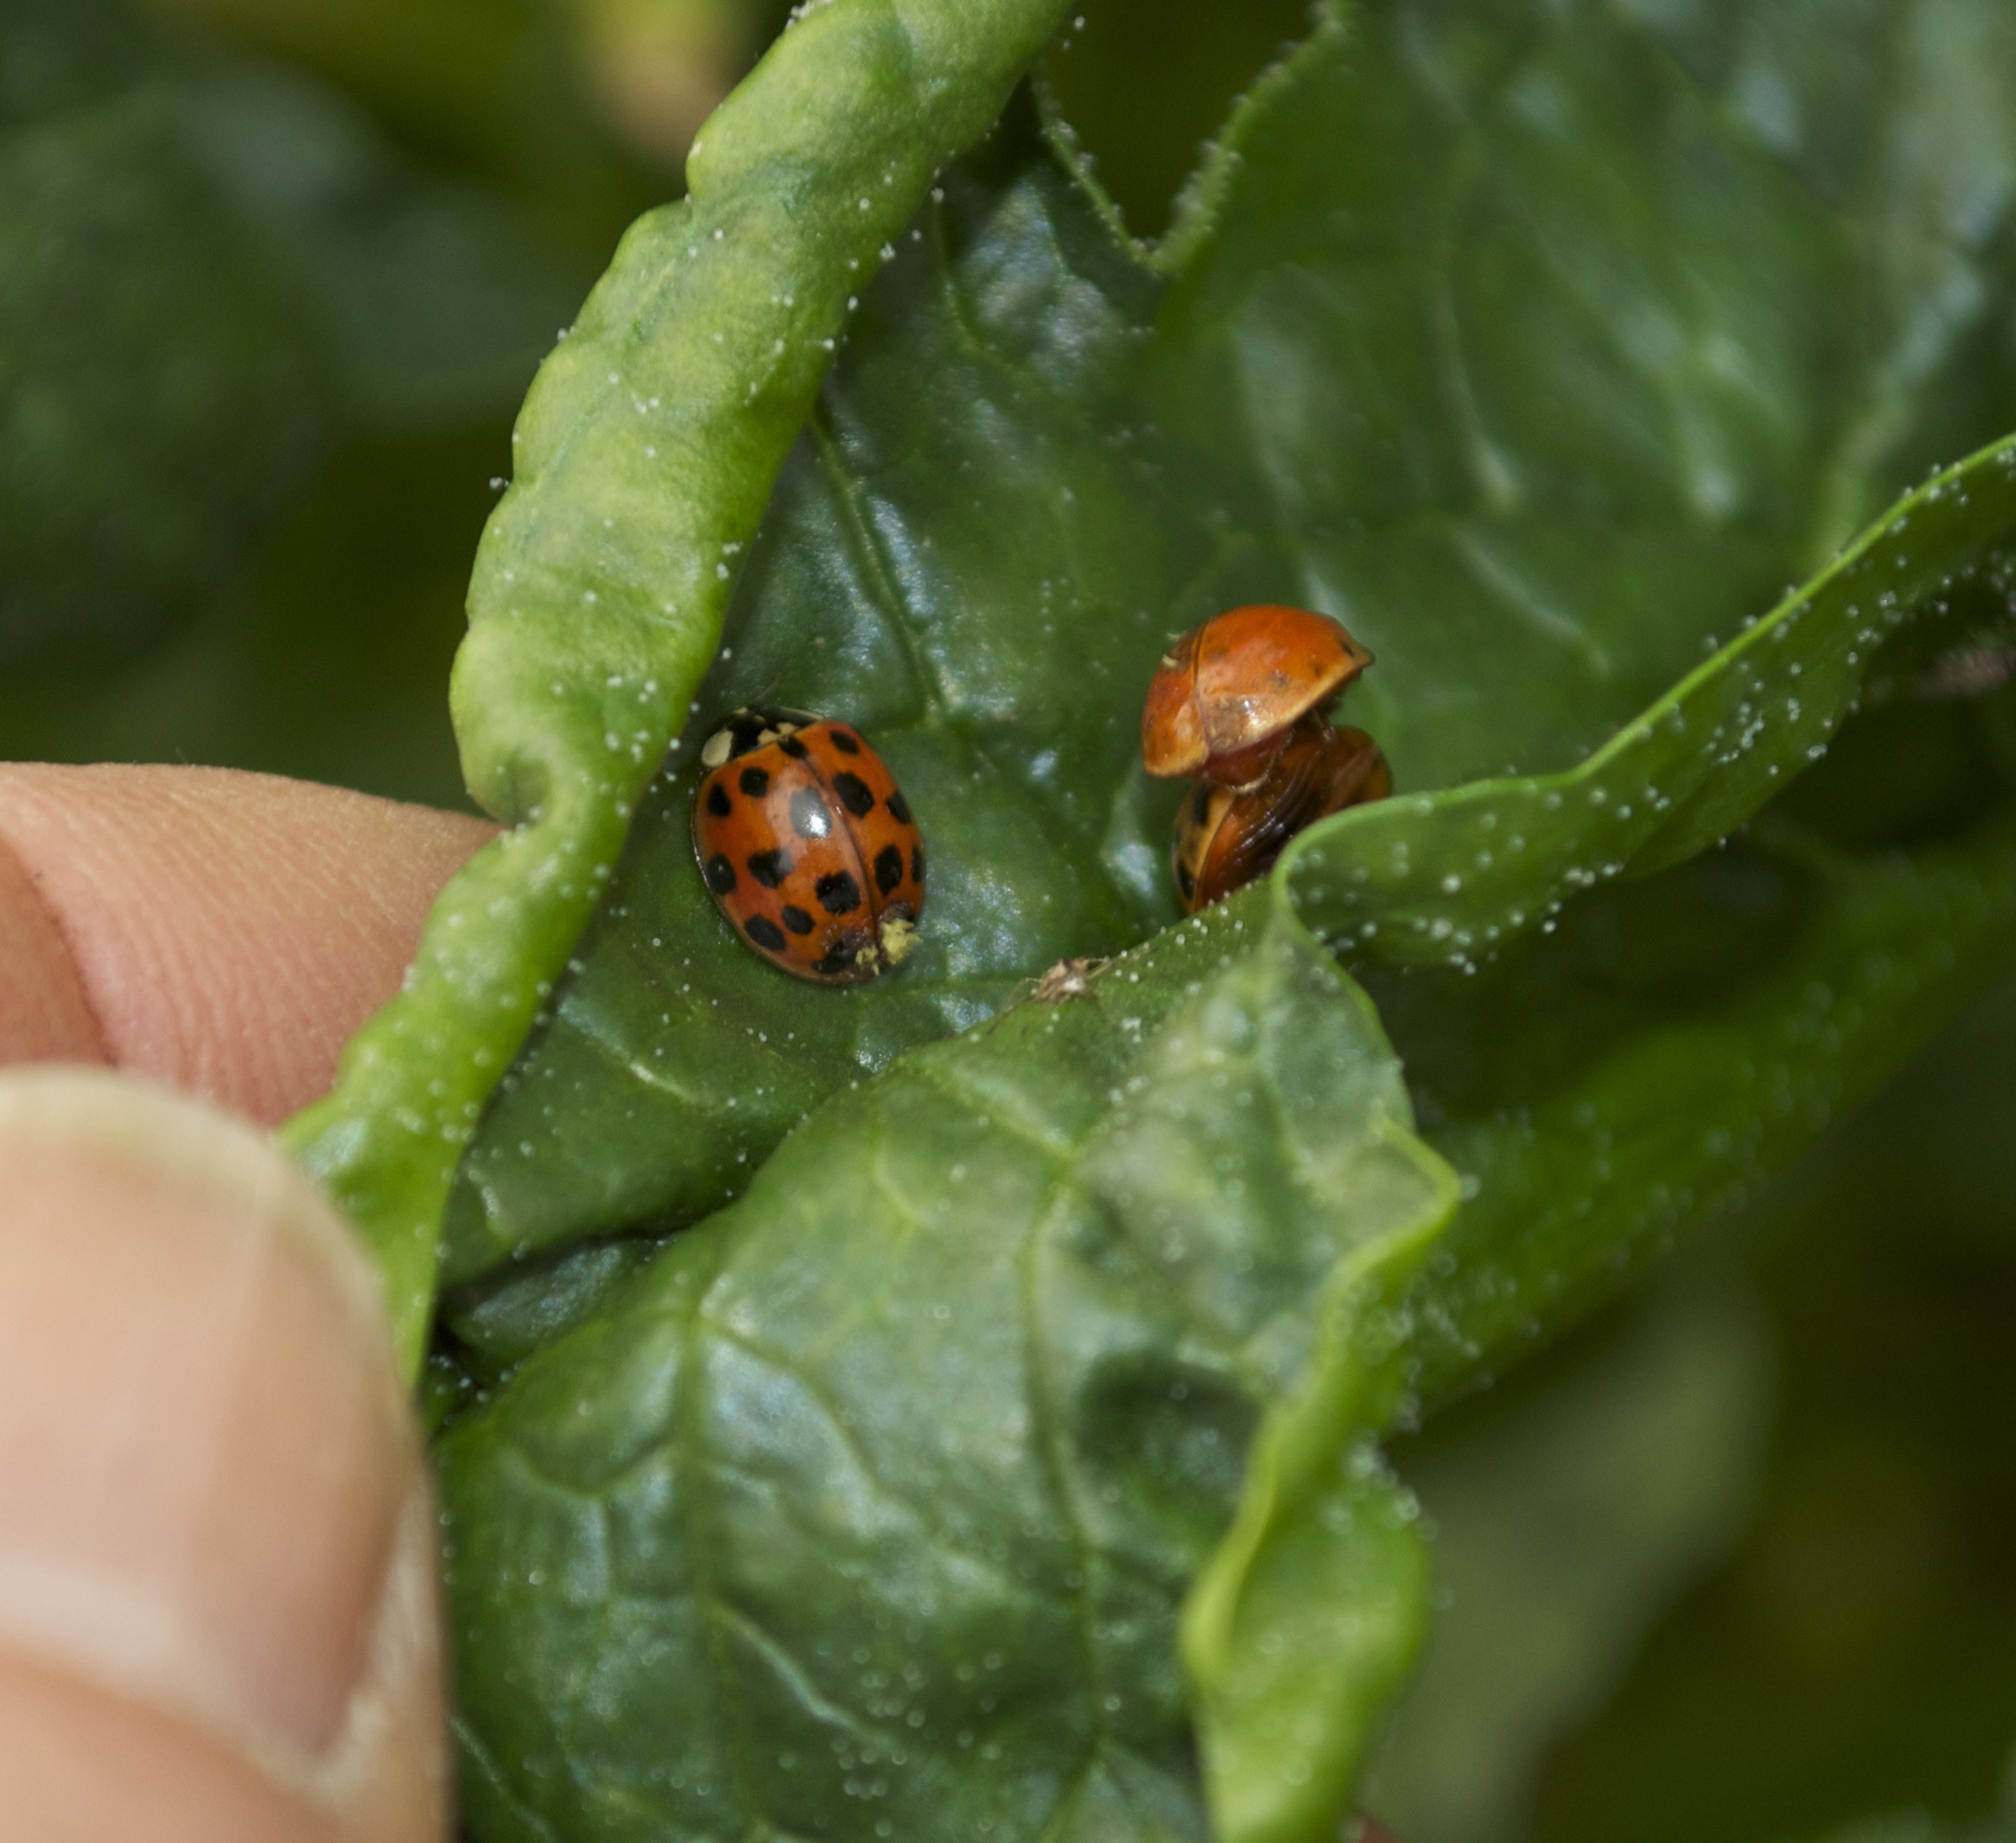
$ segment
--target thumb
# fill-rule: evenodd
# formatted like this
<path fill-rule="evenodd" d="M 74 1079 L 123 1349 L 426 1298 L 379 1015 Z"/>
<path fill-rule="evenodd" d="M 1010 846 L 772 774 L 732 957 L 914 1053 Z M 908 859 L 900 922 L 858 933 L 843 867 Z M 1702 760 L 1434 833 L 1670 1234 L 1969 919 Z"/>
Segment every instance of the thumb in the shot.
<path fill-rule="evenodd" d="M 339 1220 L 279 1150 L 253 1128 L 165 1090 L 95 1070 L 0 1072 L 0 1784 L 8 1788 L 7 1836 L 72 1843 L 439 1843 L 447 1819 L 433 1513 L 419 1443 L 397 1384 L 372 1279 Z"/>

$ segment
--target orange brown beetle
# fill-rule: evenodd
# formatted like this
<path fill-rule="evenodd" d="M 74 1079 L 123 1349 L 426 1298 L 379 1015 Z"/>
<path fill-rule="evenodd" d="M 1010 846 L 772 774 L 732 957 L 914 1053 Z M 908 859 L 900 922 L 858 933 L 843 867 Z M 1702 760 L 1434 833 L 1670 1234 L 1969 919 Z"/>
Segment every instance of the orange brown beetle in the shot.
<path fill-rule="evenodd" d="M 1288 842 L 1310 823 L 1351 806 L 1384 798 L 1391 792 L 1391 773 L 1377 743 L 1362 729 L 1331 727 L 1321 717 L 1307 716 L 1296 723 L 1259 783 L 1240 790 L 1198 781 L 1177 816 L 1172 866 L 1184 912 L 1194 914 L 1269 870 Z"/>
<path fill-rule="evenodd" d="M 734 711 L 703 744 L 692 822 L 693 843 L 704 883 L 720 911 L 754 952 L 786 972 L 816 983 L 851 985 L 875 977 L 904 960 L 913 946 L 924 897 L 925 853 L 911 809 L 881 757 L 849 726 L 801 711 L 757 706 Z"/>
<path fill-rule="evenodd" d="M 1306 610 L 1258 604 L 1230 610 L 1185 632 L 1164 656 L 1147 691 L 1142 722 L 1142 758 L 1147 773 L 1157 777 L 1194 776 L 1220 786 L 1249 787 L 1259 783 L 1299 719 L 1326 706 L 1373 662 L 1373 655 L 1333 619 Z"/>

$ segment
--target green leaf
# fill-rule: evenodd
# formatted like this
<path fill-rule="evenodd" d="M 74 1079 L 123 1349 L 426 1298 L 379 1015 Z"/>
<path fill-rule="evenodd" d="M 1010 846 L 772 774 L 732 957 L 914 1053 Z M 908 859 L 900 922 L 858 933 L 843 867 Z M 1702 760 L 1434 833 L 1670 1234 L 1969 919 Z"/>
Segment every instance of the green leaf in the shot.
<path fill-rule="evenodd" d="M 695 771 L 675 764 L 650 788 L 615 879 L 543 1027 L 486 1117 L 449 1216 L 445 1273 L 465 1279 L 510 1254 L 639 1222 L 690 1221 L 723 1201 L 788 1128 L 833 1088 L 883 1067 L 895 1053 L 987 1016 L 1059 957 L 1116 953 L 1174 916 L 1158 837 L 1171 797 L 1147 795 L 1137 768 L 1137 688 L 1160 643 L 1184 554 L 1132 528 L 1134 510 L 1156 491 L 1152 453 L 1126 418 L 1144 281 L 1074 207 L 1067 180 L 1043 161 L 1000 192 L 957 175 L 861 309 L 842 365 L 785 478 L 753 555 L 724 654 L 699 695 L 706 716 L 763 696 L 848 715 L 883 752 L 925 825 L 932 870 L 922 941 L 900 976 L 846 991 L 807 990 L 748 954 L 718 917 L 695 871 L 688 824 Z M 888 450 L 879 431 L 911 396 L 920 361 L 960 415 L 912 427 Z M 1032 550 L 1058 560 L 1037 584 L 1024 573 Z"/>
<path fill-rule="evenodd" d="M 486 1836 L 805 1835 L 1200 1836 L 1205 1819 L 1176 1633 L 1187 1590 L 1203 1574 L 1183 1626 L 1214 1772 L 1233 1785 L 1222 1835 L 1263 1835 L 1287 1784 L 1293 1822 L 1335 1823 L 1373 1704 L 1397 1679 L 1419 1633 L 1422 1561 L 1408 1501 L 1357 1434 L 1389 1410 L 1397 1389 L 1395 1294 L 1454 1202 L 1451 1176 L 1411 1136 L 1399 1072 L 1362 999 L 1284 911 L 1195 922 L 1105 969 L 1084 997 L 1020 1007 L 832 1101 L 765 1166 L 742 1203 L 668 1246 L 605 1312 L 530 1359 L 493 1404 L 457 1421 L 443 1446 L 469 1810 Z"/>
<path fill-rule="evenodd" d="M 1831 564 L 1836 547 L 1923 462 L 1992 435 L 2012 408 L 1995 365 L 2009 108 L 1992 71 L 1924 134 L 1917 64 L 1999 18 L 1934 3 L 1918 36 L 1773 8 L 1680 23 L 1510 3 L 1331 16 L 1254 94 L 1152 258 L 1114 240 L 1112 213 L 1009 129 L 945 186 L 866 302 L 753 554 L 717 677 L 697 687 L 720 601 L 792 422 L 773 373 L 792 276 L 852 283 L 788 241 L 772 170 L 722 248 L 648 222 L 533 395 L 520 480 L 486 544 L 459 704 L 478 791 L 529 823 L 447 898 L 414 989 L 357 1052 L 316 1154 L 380 1238 L 411 1337 L 423 1316 L 446 1161 L 607 874 L 616 885 L 470 1165 L 448 1269 L 465 1284 L 517 1252 L 702 1214 L 804 1116 L 738 1201 L 622 1278 L 603 1251 L 458 1295 L 456 1319 L 503 1393 L 459 1412 L 444 1447 L 472 1813 L 500 1836 L 893 1833 L 1310 1840 L 1331 1834 L 1422 1621 L 1423 1554 L 1373 1440 L 1415 1389 L 1462 1387 L 1600 1292 L 1664 1232 L 1797 1144 L 2008 954 L 2016 906 L 2008 701 L 1940 719 L 1948 773 L 1929 810 L 1855 776 L 1858 700 L 1914 696 L 1927 659 L 2005 629 L 2016 490 L 2008 446 L 1940 475 Z M 1131 748 L 1139 695 L 1167 632 L 1228 601 L 1267 596 L 1336 609 L 1382 655 L 1350 710 L 1389 743 L 1404 793 L 1305 834 L 1268 884 L 1111 963 L 1087 1000 L 1020 1006 L 948 1043 L 896 1053 L 986 1015 L 1053 953 L 1124 946 L 1168 913 L 1158 866 L 1172 791 L 1143 789 Z M 790 987 L 732 945 L 691 870 L 678 771 L 647 785 L 677 718 L 758 690 L 817 705 L 820 690 L 886 746 L 932 839 L 934 893 L 920 961 L 858 995 Z M 680 499 L 640 465 L 676 360 L 708 386 Z M 1414 1133 L 1396 1061 L 1319 937 L 1372 981 L 1437 1144 L 1477 1192 L 1448 1232 L 1452 1172 Z M 684 263 L 747 262 L 658 333 Z M 1902 113 L 1870 110 L 1848 70 L 1896 81 Z M 1762 951 L 1717 969 L 1698 946 L 1751 938 Z M 642 793 L 640 824 L 612 874 L 622 812 Z M 1702 854 L 1768 806 L 1750 840 Z"/>
<path fill-rule="evenodd" d="M 583 1548 L 698 1540 L 682 1507 L 732 1500 L 732 1523 L 709 1530 L 764 1578 L 760 1630 L 790 1654 L 795 1636 L 827 1659 L 854 1657 L 825 1620 L 864 1617 L 864 1578 L 827 1522 L 781 1581 L 769 1571 L 787 1544 L 769 1520 L 813 1515 L 770 1503 L 773 1490 L 830 1492 L 831 1446 L 816 1445 L 795 1488 L 780 1486 L 769 1457 L 683 1443 L 669 1378 L 707 1368 L 683 1341 L 763 1321 L 773 1294 L 796 1335 L 759 1334 L 784 1368 L 817 1367 L 821 1379 L 765 1397 L 765 1426 L 795 1455 L 832 1420 L 907 1447 L 958 1399 L 960 1420 L 932 1437 L 971 1491 L 1001 1463 L 968 1418 L 988 1391 L 910 1354 L 926 1300 L 954 1325 L 994 1325 L 1012 1224 L 1042 1217 L 1050 1194 L 1016 1172 L 1031 1135 L 1007 1096 L 1068 1091 L 1048 1040 L 1091 1005 L 1027 1006 L 828 1105 L 763 1172 L 746 1203 L 671 1245 L 640 1284 L 528 1365 L 495 1410 L 462 1424 L 449 1447 L 449 1502 L 478 1558 L 457 1577 L 469 1746 L 500 1810 L 534 1796 L 507 1762 L 552 1780 L 563 1757 L 577 1782 L 663 1772 L 717 1785 L 737 1742 L 720 1736 L 669 1768 L 660 1756 L 667 1646 L 690 1673 L 716 1653 L 681 1605 L 677 1630 L 633 1620 L 617 1560 L 604 1555 L 576 1598 L 544 1585 L 581 1577 Z M 1399 1315 L 1381 1308 L 1418 1261 L 1438 1208 L 1293 1293 L 1318 1344 L 1302 1379 L 1259 1422 L 1231 1535 L 1206 1560 L 1210 1515 L 1179 1572 L 1195 1573 L 1182 1644 L 1213 1819 L 1225 1837 L 1315 1837 L 1333 1828 L 1371 1725 L 1411 1653 L 1425 1600 L 1420 1553 L 1367 1436 L 1392 1415 L 1399 1356 L 1434 1386 L 1504 1356 L 1537 1318 L 1614 1281 L 1625 1227 L 1580 1210 L 1566 1182 L 1551 1214 L 1505 1203 L 1489 1182 Z M 1938 1012 L 1954 988 L 2006 950 L 2016 916 L 2016 855 L 2006 816 L 1917 869 L 1892 860 L 1793 906 L 1793 948 L 1743 984 L 1736 1019 L 1690 1019 L 1678 1048 L 1651 1028 L 1630 1074 L 1686 1080 L 1668 1138 L 1646 1133 L 1644 1164 L 1598 1190 L 1609 1211 L 1665 1210 L 1698 1143 L 1712 1169 L 1751 1172 L 1764 1147 L 1718 1141 L 1730 1107 L 1761 1111 L 1729 1065 L 1772 1044 L 1784 1066 L 1747 1072 L 1783 1110 L 1786 1139 L 1814 1130 L 1813 1105 Z M 1303 1175 L 1305 1159 L 1231 1150 L 1200 1126 L 1227 1111 L 1220 1068 L 1185 1034 L 1194 998 L 1121 1070 L 1078 1034 L 1065 1038 L 1068 1064 L 1128 1116 L 1127 1157 L 1097 1156 L 1102 1202 L 1213 1240 L 1231 1273 L 1270 1270 L 1268 1227 L 1292 1216 L 1278 1191 Z M 1269 947 L 1232 958 L 1205 990 L 1251 1038 L 1271 1009 L 1284 1034 L 1271 1053 L 1323 1058 L 1328 1041 L 1308 995 L 1253 995 L 1280 939 L 1305 940 L 1278 900 L 1294 885 L 1287 874 L 1163 941 L 1222 947 L 1252 929 Z M 1609 1163 L 1606 1106 L 1641 1098 L 1604 1061 L 1565 1105 L 1578 1125 L 1551 1166 L 1535 1155 L 1530 1122 L 1501 1121 L 1513 1176 L 1536 1188 Z M 774 1662 L 780 1681 L 754 1689 L 740 1672 L 688 1690 L 770 1734 L 791 1697 L 831 1721 L 837 1693 Z M 1301 1137 L 1347 1161 L 1333 1192 L 1347 1219 L 1379 1212 L 1391 1177 L 1326 1123 Z M 877 1549 L 876 1568 L 937 1608 L 927 1631 L 969 1660 L 997 1630 L 942 1621 L 914 1551 Z M 720 1282 L 711 1251 L 775 1220 L 796 1229 L 755 1282 Z M 1354 1099 L 1336 1071 L 1292 1063 L 1272 1077 L 1279 1095 L 1323 1112 Z M 542 1494 L 597 1497 L 575 1468 L 606 1466 L 610 1492 L 640 1491 L 656 1510 L 600 1503 L 590 1523 L 564 1520 Z M 1156 1006 L 1131 956 L 1107 969 L 1095 990 L 1128 994 L 1128 1015 L 1152 1029 Z M 1131 1430 L 1151 1462 L 1106 1501 L 1159 1504 L 1164 1452 Z M 955 1276 L 916 1247 L 921 1216 L 981 1265 Z M 1153 1829 L 1152 1799 L 1137 1788 L 1096 1821 Z M 1047 1698 L 1057 1684 L 1056 1642 L 1021 1620 Z M 592 1800 L 542 1810 L 562 1828 L 614 1821 Z M 1043 1737 L 1002 1772 L 1054 1772 L 1057 1742 Z M 1228 1074 L 1233 1147 L 1250 1149 L 1236 1068 Z M 657 1276 L 677 1274 L 693 1298 L 673 1324 Z M 705 1410 L 738 1426 L 758 1410 L 736 1392 Z M 764 1478 L 760 1520 L 743 1521 L 741 1477 Z M 671 1448 L 648 1462 L 632 1416 L 644 1416 Z M 1656 905 L 1690 869 L 1639 885 Z M 822 1518 L 867 1517 L 848 1492 Z M 1773 780 L 1756 761 L 1744 770 L 1759 799 Z M 864 1314 L 839 1303 L 850 1287 L 874 1300 Z M 837 1408 L 825 1363 L 849 1378 Z M 1079 1819 L 1043 1806 L 1029 1825 Z M 964 1111 L 916 1103 L 948 1092 Z M 1830 981 L 1845 1002 L 1815 1011 Z M 942 1494 L 934 1470 L 918 1495 Z"/>
<path fill-rule="evenodd" d="M 1286 599 L 1336 611 L 1380 655 L 1346 709 L 1381 738 L 1405 792 L 1565 768 L 1604 744 L 1914 475 L 2016 421 L 1998 329 L 2009 294 L 1998 243 L 2012 181 L 2010 59 L 1940 87 L 1974 34 L 2008 34 L 2001 16 L 1944 6 L 1903 40 L 1871 18 L 1824 34 L 1777 8 L 1680 36 L 1593 9 L 1368 8 L 1341 27 L 1328 18 L 1240 110 L 1169 241 L 1144 260 L 1016 123 L 916 225 L 871 292 L 764 524 L 701 712 L 766 693 L 867 725 L 923 814 L 933 865 L 923 954 L 899 979 L 850 994 L 805 993 L 736 950 L 692 874 L 679 774 L 652 790 L 612 892 L 470 1152 L 447 1219 L 448 1270 L 458 1279 L 578 1236 L 682 1224 L 723 1201 L 810 1105 L 911 1045 L 990 1014 L 1056 958 L 1114 951 L 1165 921 L 1169 790 L 1143 786 L 1131 738 L 1159 639 L 1238 599 Z M 1809 696 L 1754 648 L 1657 747 L 1618 742 L 1591 780 L 1489 785 L 1366 812 L 1349 836 L 1371 887 L 1343 890 L 1298 870 L 1297 898 L 1362 962 L 1475 959 L 1534 922 L 1583 876 L 1677 860 L 1756 804 L 1712 783 L 1711 738 L 1740 739 L 1753 688 L 1775 699 L 1758 746 L 1788 779 L 1852 697 L 1857 626 L 1834 631 Z M 1877 629 L 1938 586 L 1949 512 L 1934 504 L 1935 533 L 1816 590 Z M 1977 559 L 1998 539 L 1999 496 L 1962 542 Z M 1480 866 L 1488 820 L 1524 843 Z M 1605 796 L 1602 824 L 1544 806 Z M 1901 113 L 1866 108 L 1872 88 L 1894 86 Z"/>
<path fill-rule="evenodd" d="M 1956 842 L 1903 858 L 1877 853 L 1863 861 L 1739 848 L 1565 915 L 1559 942 L 1506 956 L 1465 1014 L 1433 1018 L 1431 993 L 1378 989 L 1438 1149 L 1463 1172 L 1471 1198 L 1450 1244 L 1450 1268 L 1424 1304 L 1421 1383 L 1431 1396 L 1469 1385 L 1580 1312 L 1712 1207 L 1734 1199 L 1850 1109 L 2008 965 L 2016 922 L 2016 818 L 2007 806 Z"/>
<path fill-rule="evenodd" d="M 470 594 L 471 633 L 457 659 L 454 696 L 465 769 L 475 798 L 513 828 L 459 874 L 437 903 L 406 989 L 351 1043 L 334 1093 L 290 1125 L 291 1143 L 364 1230 L 384 1273 L 399 1343 L 409 1369 L 417 1364 L 431 1310 L 441 1213 L 452 1173 L 487 1094 L 518 1048 L 607 880 L 632 811 L 676 730 L 717 640 L 729 582 L 849 312 L 849 290 L 911 214 L 938 165 L 983 131 L 1054 20 L 1048 0 L 991 0 L 984 7 L 841 0 L 802 16 L 710 121 L 688 159 L 689 198 L 639 220 L 564 344 L 541 370 L 515 434 L 516 478 L 486 529 Z"/>
<path fill-rule="evenodd" d="M 1809 590 L 1727 648 L 1579 770 L 1359 810 L 1313 828 L 1289 848 L 1268 885 L 1226 905 L 1235 914 L 1285 899 L 1305 922 L 1388 947 L 1378 990 L 1415 1089 L 1434 1109 L 1427 1141 L 1461 1169 L 1469 1204 L 1410 1294 L 1409 1380 L 1431 1394 L 1467 1384 L 1607 1291 L 1650 1247 L 1798 1147 L 2008 964 L 2016 932 L 2016 762 L 2006 696 L 1982 718 L 2002 745 L 1974 764 L 1967 822 L 1912 855 L 1844 850 L 1782 821 L 1776 864 L 1709 859 L 1665 870 L 1570 917 L 1603 938 L 1597 966 L 1578 940 L 1551 954 L 1554 917 L 1476 907 L 1497 853 L 1530 832 L 1516 856 L 1556 909 L 1602 879 L 1585 866 L 1614 832 L 1641 838 L 1654 873 L 1688 832 L 1709 783 L 1719 827 L 1748 819 L 1851 709 L 1886 627 L 1902 627 L 1914 607 L 1936 628 L 1960 580 L 1979 574 L 2001 602 L 2016 517 L 2016 444 L 2003 444 L 1930 483 Z M 1227 1660 L 1199 1642 L 1215 1584 L 1237 1563 L 1243 1531 L 1236 1525 L 1200 1582 L 1185 1633 L 1215 1817 L 1228 1837 L 1316 1837 L 1331 1805 L 1297 1803 L 1302 1784 L 1349 1783 L 1352 1752 L 1393 1684 L 1363 1659 L 1324 1646 L 1321 1620 L 1291 1598 L 1277 1634 L 1250 1633 Z M 1268 1532 L 1275 1563 L 1304 1595 L 1323 1578 L 1282 1525 Z M 1671 796 L 1628 785 L 1643 822 L 1614 796 L 1620 759 L 1671 785 Z M 1704 921 L 1722 922 L 1710 992 L 1688 994 L 1685 975 L 1701 973 Z M 1249 1458 L 1247 1510 L 1268 1487 L 1270 1453 L 1263 1429 Z M 1777 675 L 1814 705 L 1811 716 L 1771 708 Z M 1362 1408 L 1330 1430 L 1334 1453 L 1351 1428 L 1377 1428 L 1387 1416 Z M 1889 589 L 1929 547 L 1929 573 L 1892 596 Z M 1371 936 L 1347 921 L 1384 890 Z M 1298 1639 L 1315 1654 L 1317 1681 L 1297 1682 Z M 1405 1573 L 1396 1557 L 1357 1577 L 1390 1584 Z M 1554 826 L 1578 840 L 1550 869 Z M 1500 947 L 1539 922 L 1535 952 Z M 1475 953 L 1497 962 L 1474 994 Z M 1627 848 L 1609 875 L 1641 869 Z M 1237 1700 L 1228 1714 L 1214 1695 L 1229 1683 Z M 1282 1733 L 1307 1737 L 1284 1762 Z"/>

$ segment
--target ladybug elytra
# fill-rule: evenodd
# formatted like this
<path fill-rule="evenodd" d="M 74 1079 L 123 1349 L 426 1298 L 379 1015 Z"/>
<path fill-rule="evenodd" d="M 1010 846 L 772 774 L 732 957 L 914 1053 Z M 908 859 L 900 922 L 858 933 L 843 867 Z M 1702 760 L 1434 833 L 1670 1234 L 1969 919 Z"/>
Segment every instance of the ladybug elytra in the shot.
<path fill-rule="evenodd" d="M 1373 662 L 1373 655 L 1333 619 L 1306 610 L 1258 604 L 1230 610 L 1185 632 L 1164 656 L 1147 691 L 1142 722 L 1142 758 L 1147 773 L 1157 777 L 1194 776 L 1219 785 L 1250 788 L 1261 781 L 1299 719 L 1324 707 Z"/>
<path fill-rule="evenodd" d="M 863 983 L 900 964 L 914 945 L 924 895 L 925 853 L 904 795 L 879 756 L 850 727 L 801 711 L 753 706 L 732 711 L 703 744 L 692 822 L 693 840 L 703 879 L 718 909 L 748 944 L 769 962 L 800 978 L 834 985 Z"/>
<path fill-rule="evenodd" d="M 1378 745 L 1363 730 L 1331 727 L 1321 717 L 1306 716 L 1294 725 L 1259 783 L 1241 790 L 1197 781 L 1178 811 L 1173 857 L 1175 883 L 1184 913 L 1196 913 L 1268 870 L 1290 838 L 1313 822 L 1350 806 L 1384 798 L 1391 791 L 1391 774 Z"/>

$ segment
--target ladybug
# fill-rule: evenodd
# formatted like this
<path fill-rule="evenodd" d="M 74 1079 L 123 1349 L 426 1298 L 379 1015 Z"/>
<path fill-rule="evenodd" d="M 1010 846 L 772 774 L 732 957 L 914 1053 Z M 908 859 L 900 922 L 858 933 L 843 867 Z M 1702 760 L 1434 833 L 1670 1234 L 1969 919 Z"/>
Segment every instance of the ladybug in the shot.
<path fill-rule="evenodd" d="M 1362 729 L 1331 727 L 1320 716 L 1307 716 L 1296 723 L 1258 785 L 1240 790 L 1198 781 L 1179 810 L 1173 854 L 1174 877 L 1183 910 L 1189 915 L 1216 902 L 1269 869 L 1289 839 L 1313 822 L 1350 806 L 1384 798 L 1392 791 L 1390 770 L 1378 744 Z"/>
<path fill-rule="evenodd" d="M 1163 659 L 1147 691 L 1142 722 L 1142 753 L 1147 774 L 1159 777 L 1193 776 L 1231 787 L 1254 787 L 1264 775 L 1299 719 L 1326 706 L 1373 662 L 1373 655 L 1332 618 L 1299 608 L 1262 605 L 1236 607 L 1183 633 Z"/>
<path fill-rule="evenodd" d="M 914 945 L 924 895 L 925 856 L 919 832 L 905 798 L 880 757 L 849 727 L 802 711 L 753 706 L 733 711 L 703 744 L 692 821 L 693 841 L 703 880 L 722 914 L 757 953 L 792 975 L 832 985 L 861 984 L 902 963 Z"/>

